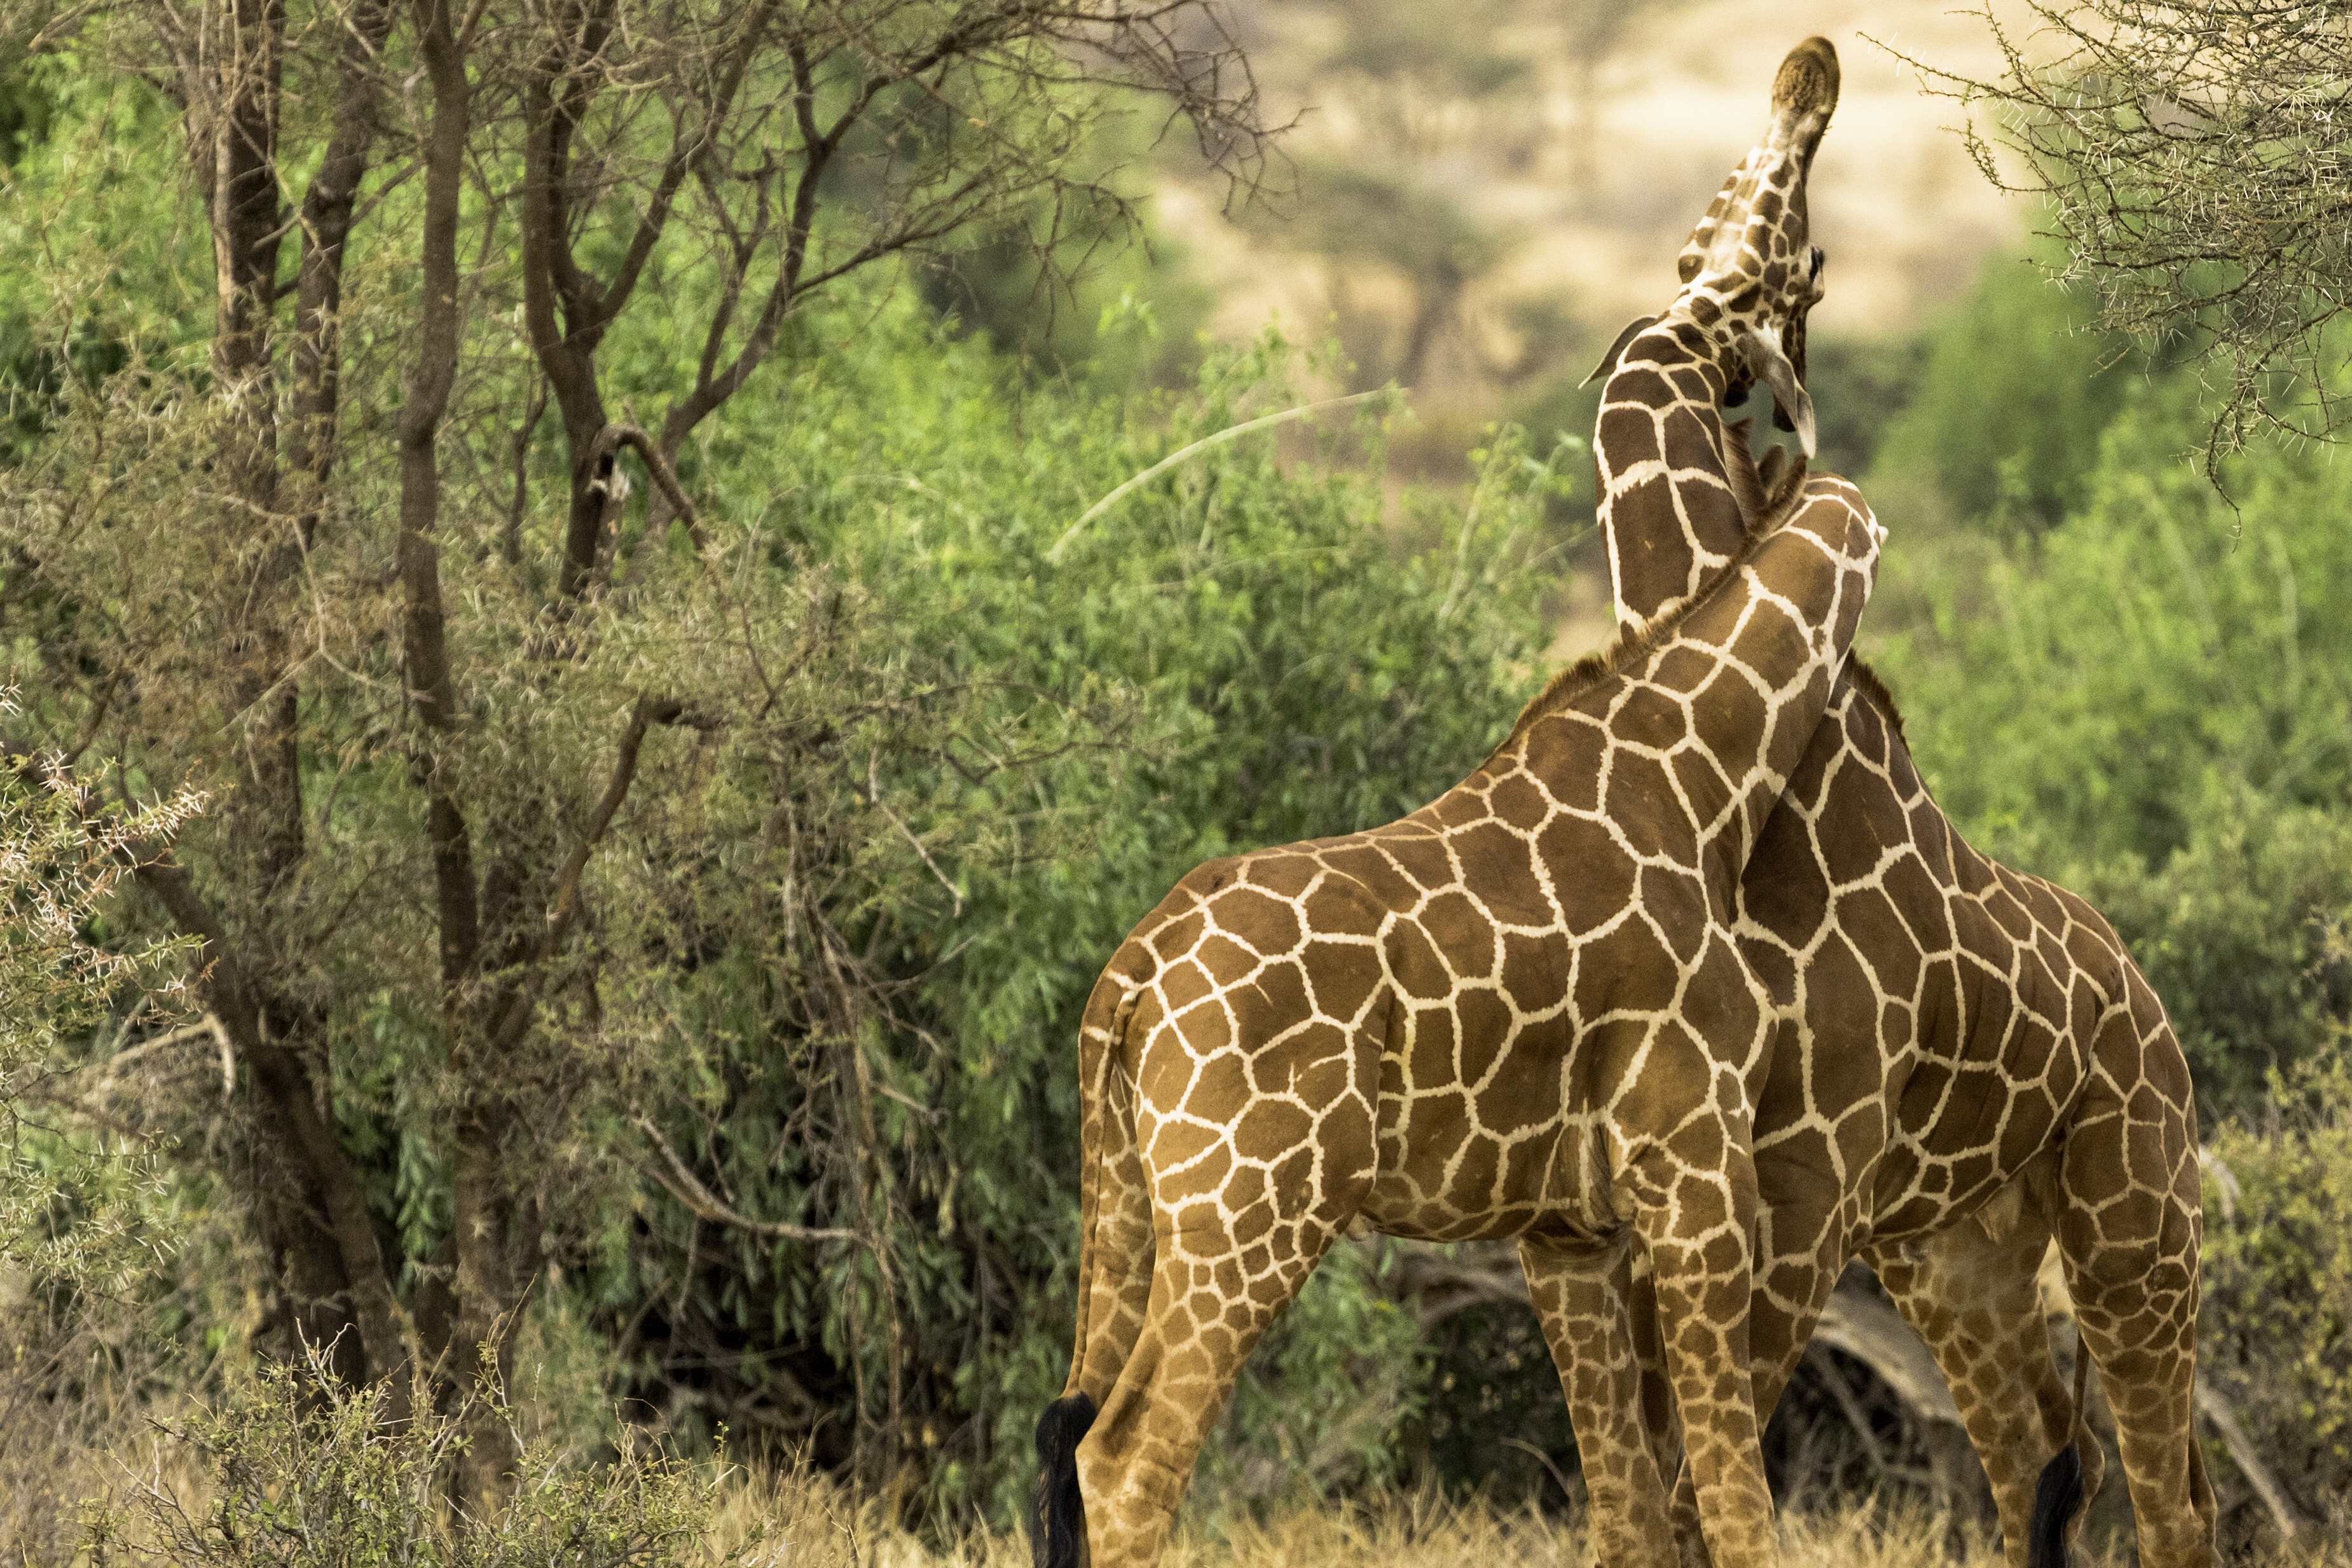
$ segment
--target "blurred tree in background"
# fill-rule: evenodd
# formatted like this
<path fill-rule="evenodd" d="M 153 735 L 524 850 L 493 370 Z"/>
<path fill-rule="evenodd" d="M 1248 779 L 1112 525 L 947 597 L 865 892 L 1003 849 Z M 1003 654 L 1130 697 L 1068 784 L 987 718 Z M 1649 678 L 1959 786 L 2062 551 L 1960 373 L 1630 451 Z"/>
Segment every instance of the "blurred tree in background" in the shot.
<path fill-rule="evenodd" d="M 1991 109 L 1992 133 L 1967 132 L 1981 170 L 1996 185 L 2038 197 L 2065 253 L 2053 266 L 2059 277 L 2090 284 L 2108 328 L 2138 341 L 2177 340 L 2213 368 L 2220 395 L 2210 416 L 2207 471 L 2254 433 L 2333 437 L 2352 415 L 2342 401 L 2340 332 L 2333 330 L 2348 306 L 2341 287 L 2352 253 L 2340 216 L 2352 193 L 2352 132 L 2346 113 L 2352 78 L 2352 28 L 2336 7 L 2241 0 L 2191 5 L 2130 0 L 2034 0 L 2030 32 L 2012 30 L 1988 7 L 1979 14 L 2005 58 L 2005 72 L 1989 82 L 1906 59 L 1956 99 Z"/>

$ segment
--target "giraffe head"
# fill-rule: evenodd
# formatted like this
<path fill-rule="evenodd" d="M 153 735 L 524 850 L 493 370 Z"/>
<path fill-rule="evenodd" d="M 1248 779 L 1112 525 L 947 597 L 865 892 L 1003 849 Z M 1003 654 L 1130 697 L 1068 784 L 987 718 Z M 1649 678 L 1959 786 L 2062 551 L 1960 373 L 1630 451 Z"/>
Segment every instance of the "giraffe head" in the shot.
<path fill-rule="evenodd" d="M 1841 72 L 1832 43 L 1816 36 L 1792 48 L 1775 75 L 1771 100 L 1772 118 L 1764 136 L 1731 173 L 1677 258 L 1681 289 L 1664 316 L 1639 319 L 1624 331 L 1594 374 L 1606 374 L 1630 342 L 1654 323 L 1689 322 L 1711 347 L 1727 382 L 1726 404 L 1741 401 L 1759 380 L 1772 387 L 1778 428 L 1795 431 L 1808 458 L 1815 451 L 1813 415 L 1803 382 L 1806 315 L 1822 296 L 1822 253 L 1810 242 L 1806 184 L 1811 163 L 1837 102 Z"/>

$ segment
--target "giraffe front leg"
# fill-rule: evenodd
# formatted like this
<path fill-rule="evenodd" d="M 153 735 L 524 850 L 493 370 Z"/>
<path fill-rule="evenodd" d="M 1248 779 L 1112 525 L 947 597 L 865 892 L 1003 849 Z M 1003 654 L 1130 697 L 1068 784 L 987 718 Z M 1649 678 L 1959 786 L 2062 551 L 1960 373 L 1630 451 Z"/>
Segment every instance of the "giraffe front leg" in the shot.
<path fill-rule="evenodd" d="M 1519 1253 L 1532 1300 L 1561 1380 L 1588 1490 L 1593 1561 L 1612 1565 L 1652 1563 L 1666 1568 L 1675 1562 L 1666 1511 L 1666 1496 L 1652 1438 L 1670 1416 L 1655 1422 L 1644 1419 L 1638 1328 L 1655 1328 L 1641 1318 L 1647 1283 L 1632 1278 L 1635 1253 L 1630 1236 L 1598 1244 L 1522 1237 Z"/>
<path fill-rule="evenodd" d="M 1758 1259 L 1755 1287 L 1750 1297 L 1748 1334 L 1754 1416 L 1759 1431 L 1768 1424 L 1810 1341 L 1844 1262 L 1839 1221 L 1843 1197 L 1825 1153 L 1809 1142 L 1778 1150 L 1758 1150 L 1755 1162 L 1761 1201 L 1755 1228 Z M 1703 1568 L 1708 1563 L 1694 1472 L 1685 1465 L 1677 1478 L 1673 1499 L 1673 1523 L 1685 1564 Z M 1652 1375 L 1664 1376 L 1664 1366 L 1656 1366 Z"/>
<path fill-rule="evenodd" d="M 1719 1568 L 1754 1568 L 1779 1561 L 1774 1511 L 1763 1468 L 1749 1347 L 1756 1183 L 1743 1123 L 1701 1111 L 1685 1120 L 1669 1141 L 1650 1145 L 1629 1162 L 1618 1180 L 1618 1209 L 1631 1212 L 1632 1227 L 1648 1254 L 1664 1372 L 1679 1417 L 1688 1473 L 1707 1559 Z"/>
<path fill-rule="evenodd" d="M 2201 1209 L 2192 1121 L 2178 1102 L 2149 1114 L 2141 1109 L 2158 1096 L 2112 1096 L 2113 1110 L 2079 1120 L 2063 1150 L 2056 1231 L 2083 1342 L 2096 1365 L 2115 1419 L 2120 1459 L 2134 1507 L 2139 1560 L 2147 1568 L 2210 1568 L 2217 1563 L 2217 1504 L 2194 1427 L 2194 1386 Z"/>
<path fill-rule="evenodd" d="M 1920 1242 L 1869 1248 L 1864 1254 L 1899 1311 L 1929 1347 L 1960 1412 L 1970 1442 L 1984 1468 L 1999 1516 L 2008 1568 L 2025 1568 L 2031 1546 L 2029 1531 L 2042 1470 L 2073 1437 L 2074 1401 L 2054 1363 L 2036 1278 L 2051 1236 L 2047 1215 L 2030 1199 L 1998 1237 L 1973 1216 Z M 2085 1495 L 2095 1493 L 2103 1460 L 2095 1443 L 2084 1458 Z M 2080 1531 L 2083 1510 L 2067 1525 L 2068 1540 Z"/>

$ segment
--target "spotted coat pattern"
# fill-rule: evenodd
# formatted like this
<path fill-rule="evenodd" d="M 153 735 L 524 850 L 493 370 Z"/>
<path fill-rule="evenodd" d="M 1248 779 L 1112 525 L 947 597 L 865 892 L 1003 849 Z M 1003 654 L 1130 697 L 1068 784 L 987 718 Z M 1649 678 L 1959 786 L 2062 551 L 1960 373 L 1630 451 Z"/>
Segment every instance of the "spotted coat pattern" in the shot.
<path fill-rule="evenodd" d="M 1100 1407 L 1076 1456 L 1093 1568 L 1152 1560 L 1202 1443 L 1246 1355 L 1342 1228 L 1360 1220 L 1388 1234 L 1433 1239 L 1519 1237 L 1533 1290 L 1575 1364 L 1567 1387 L 1578 1429 L 1615 1433 L 1633 1465 L 1590 1468 L 1595 1528 L 1610 1562 L 1673 1562 L 1667 1493 L 1643 1437 L 1629 1317 L 1631 1259 L 1644 1259 L 1666 1335 L 1666 1374 L 1683 1410 L 1703 1528 L 1717 1561 L 1744 1567 L 1777 1560 L 1746 1370 L 1753 1192 L 1749 1109 L 1769 1036 L 1764 991 L 1739 958 L 1728 927 L 1739 865 L 1822 714 L 1874 574 L 1880 531 L 1850 486 L 1817 484 L 1685 611 L 1558 678 L 1483 767 L 1430 805 L 1381 829 L 1211 861 L 1187 875 L 1120 946 L 1091 994 L 1081 1037 L 1083 1254 L 1077 1346 L 1067 1388 Z"/>
<path fill-rule="evenodd" d="M 2074 895 L 1982 857 L 1952 830 L 1914 767 L 1892 700 L 1858 659 L 1842 672 L 1823 721 L 1741 874 L 1736 927 L 1744 957 L 1769 989 L 1777 1025 L 1753 1140 L 1760 1202 L 1751 1334 L 1758 1415 L 1769 1416 L 1847 1258 L 1867 1259 L 1937 1356 L 1994 1488 L 2011 1568 L 2021 1568 L 2040 1470 L 2078 1430 L 2072 1394 L 2056 1374 L 2034 1278 L 2054 1230 L 2084 1335 L 2113 1405 L 2145 1563 L 2214 1563 L 2214 1500 L 2191 1429 L 2200 1214 L 2194 1106 L 2184 1057 L 2156 996 L 2108 923 Z M 1717 410 L 1736 392 L 1738 321 L 1687 289 L 1674 310 L 1622 345 L 1605 389 L 1596 436 L 1601 510 L 1619 612 L 1633 625 L 1671 616 L 1738 551 L 1768 480 L 1748 466 L 1744 426 L 1727 434 Z M 1759 268 L 1805 253 L 1804 182 L 1817 138 L 1776 97 L 1774 129 L 1734 174 L 1683 254 L 1684 277 L 1736 240 Z M 1691 1477 L 1685 1475 L 1675 1510 L 1689 1557 L 1703 1562 Z M 1650 1436 L 1664 1464 L 1674 1447 L 1669 1403 L 1653 1380 Z M 2095 1490 L 2102 1459 L 2085 1439 L 2086 1482 Z"/>

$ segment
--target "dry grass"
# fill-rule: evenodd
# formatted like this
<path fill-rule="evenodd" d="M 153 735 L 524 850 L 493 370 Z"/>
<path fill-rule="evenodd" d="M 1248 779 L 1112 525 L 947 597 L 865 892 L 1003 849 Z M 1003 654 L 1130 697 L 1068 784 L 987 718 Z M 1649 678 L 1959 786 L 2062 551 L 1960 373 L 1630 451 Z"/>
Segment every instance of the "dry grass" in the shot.
<path fill-rule="evenodd" d="M 1477 1499 L 1459 1502 L 1425 1490 L 1399 1492 L 1368 1504 L 1338 1504 L 1278 1511 L 1262 1521 L 1185 1522 L 1161 1560 L 1165 1568 L 1339 1568 L 1377 1562 L 1384 1568 L 1587 1568 L 1592 1559 L 1578 1525 L 1527 1509 L 1505 1510 Z M 877 1500 L 856 1500 L 821 1477 L 789 1471 L 747 1474 L 726 1491 L 709 1539 L 715 1554 L 749 1545 L 741 1562 L 759 1568 L 1030 1568 L 1029 1545 L 1020 1532 L 977 1532 L 950 1545 L 932 1544 L 887 1521 Z M 1784 1526 L 1785 1561 L 1815 1568 L 1998 1568 L 2003 1560 L 1996 1542 L 1956 1536 L 1943 1518 L 1923 1510 L 1864 1509 L 1790 1518 Z M 2270 1557 L 2279 1568 L 2352 1568 L 2352 1548 L 2340 1539 Z M 2075 1552 L 2075 1568 L 2125 1568 L 2132 1560 L 2126 1548 L 2111 1554 Z"/>

